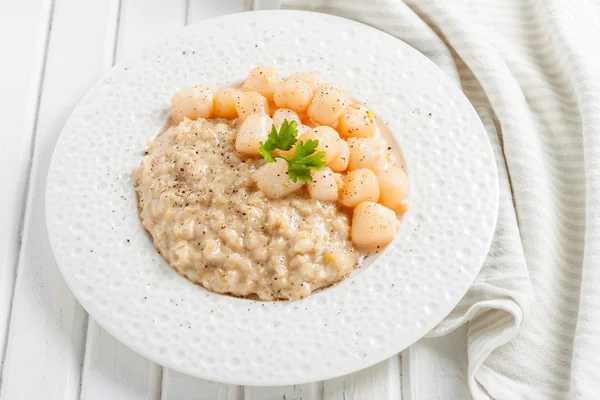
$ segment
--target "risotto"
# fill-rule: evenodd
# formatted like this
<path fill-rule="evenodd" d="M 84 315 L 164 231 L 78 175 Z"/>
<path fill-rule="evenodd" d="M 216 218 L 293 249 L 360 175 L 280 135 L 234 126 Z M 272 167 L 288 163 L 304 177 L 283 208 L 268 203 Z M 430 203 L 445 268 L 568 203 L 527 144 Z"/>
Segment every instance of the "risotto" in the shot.
<path fill-rule="evenodd" d="M 195 121 L 187 120 L 161 134 L 149 147 L 140 167 L 134 171 L 137 188 L 141 221 L 144 227 L 150 234 L 158 251 L 173 268 L 188 279 L 214 292 L 245 296 L 254 295 L 263 300 L 303 298 L 316 289 L 328 286 L 342 279 L 358 265 L 360 254 L 349 240 L 350 219 L 348 215 L 333 204 L 312 199 L 300 193 L 278 200 L 271 200 L 256 188 L 252 175 L 265 162 L 255 158 L 243 159 L 235 149 L 235 140 L 239 124 L 235 121 L 202 119 Z"/>
<path fill-rule="evenodd" d="M 150 142 L 139 167 L 133 172 L 141 221 L 157 249 L 170 266 L 189 280 L 214 292 L 264 300 L 300 299 L 319 289 L 340 281 L 358 267 L 367 251 L 381 248 L 392 240 L 398 228 L 397 216 L 407 208 L 407 179 L 403 171 L 397 167 L 385 140 L 379 137 L 372 112 L 362 105 L 354 104 L 346 92 L 330 84 L 321 84 L 316 73 L 295 74 L 286 80 L 279 78 L 271 68 L 259 67 L 252 71 L 241 89 L 229 88 L 214 92 L 204 86 L 185 89 L 174 94 L 172 104 L 174 125 Z"/>

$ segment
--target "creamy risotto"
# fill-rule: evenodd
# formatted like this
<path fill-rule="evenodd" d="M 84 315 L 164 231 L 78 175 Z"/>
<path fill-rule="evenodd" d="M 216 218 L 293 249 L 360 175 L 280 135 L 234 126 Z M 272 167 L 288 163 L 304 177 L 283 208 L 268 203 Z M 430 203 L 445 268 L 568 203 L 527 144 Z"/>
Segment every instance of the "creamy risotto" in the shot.
<path fill-rule="evenodd" d="M 407 208 L 407 177 L 395 161 L 385 140 L 381 138 L 372 112 L 362 105 L 354 104 L 347 93 L 334 85 L 321 83 L 317 73 L 297 73 L 283 81 L 272 67 L 260 67 L 252 70 L 241 88 L 221 89 L 215 92 L 205 87 L 184 88 L 173 96 L 172 104 L 174 125 L 149 143 L 140 165 L 133 173 L 139 204 L 140 220 L 163 258 L 177 271 L 191 281 L 215 292 L 265 300 L 298 299 L 341 280 L 357 267 L 367 251 L 377 251 L 392 240 L 398 229 L 398 216 Z"/>

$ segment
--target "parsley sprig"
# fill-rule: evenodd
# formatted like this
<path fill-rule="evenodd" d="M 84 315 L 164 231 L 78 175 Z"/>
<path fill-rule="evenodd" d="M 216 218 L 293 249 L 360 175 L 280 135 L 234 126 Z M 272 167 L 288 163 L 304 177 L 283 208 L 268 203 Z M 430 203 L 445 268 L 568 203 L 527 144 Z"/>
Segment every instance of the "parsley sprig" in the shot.
<path fill-rule="evenodd" d="M 310 170 L 321 170 L 325 165 L 325 151 L 315 152 L 318 145 L 318 140 L 297 141 L 298 132 L 296 122 L 284 120 L 279 131 L 273 126 L 266 142 L 264 143 L 260 142 L 259 152 L 267 162 L 274 163 L 276 158 L 280 158 L 286 160 L 288 164 L 288 176 L 293 182 L 297 182 L 298 178 L 303 183 L 313 182 L 310 174 Z M 291 150 L 294 144 L 296 144 L 294 155 L 291 158 L 271 153 L 277 149 L 285 151 Z"/>

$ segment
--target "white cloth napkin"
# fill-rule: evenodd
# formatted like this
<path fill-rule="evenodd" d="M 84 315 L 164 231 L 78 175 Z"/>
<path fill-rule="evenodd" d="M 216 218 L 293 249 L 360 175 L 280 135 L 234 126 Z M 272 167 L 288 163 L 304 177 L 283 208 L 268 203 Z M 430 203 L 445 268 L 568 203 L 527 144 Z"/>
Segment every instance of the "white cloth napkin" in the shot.
<path fill-rule="evenodd" d="M 500 207 L 497 231 L 489 255 L 474 285 L 453 312 L 431 332 L 431 336 L 443 335 L 468 322 L 468 383 L 474 399 L 600 399 L 600 2 L 593 0 L 408 0 L 404 3 L 398 0 L 284 0 L 283 7 L 325 12 L 357 20 L 385 31 L 408 43 L 431 59 L 459 84 L 481 116 L 494 148 L 500 176 Z"/>

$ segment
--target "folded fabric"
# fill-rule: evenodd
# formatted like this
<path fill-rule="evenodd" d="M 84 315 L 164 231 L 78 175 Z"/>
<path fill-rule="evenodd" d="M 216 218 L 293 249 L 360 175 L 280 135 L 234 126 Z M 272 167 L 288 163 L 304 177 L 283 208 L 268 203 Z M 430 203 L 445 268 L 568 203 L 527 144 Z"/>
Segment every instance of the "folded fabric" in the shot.
<path fill-rule="evenodd" d="M 383 30 L 406 42 L 431 59 L 459 85 L 479 113 L 494 149 L 500 177 L 500 207 L 496 232 L 489 254 L 475 283 L 453 312 L 431 332 L 430 336 L 443 335 L 468 322 L 469 387 L 474 399 L 600 399 L 600 46 L 600 3 L 594 1 L 538 0 L 414 0 L 403 3 L 399 0 L 285 0 L 282 7 L 325 12 L 353 19 Z"/>

